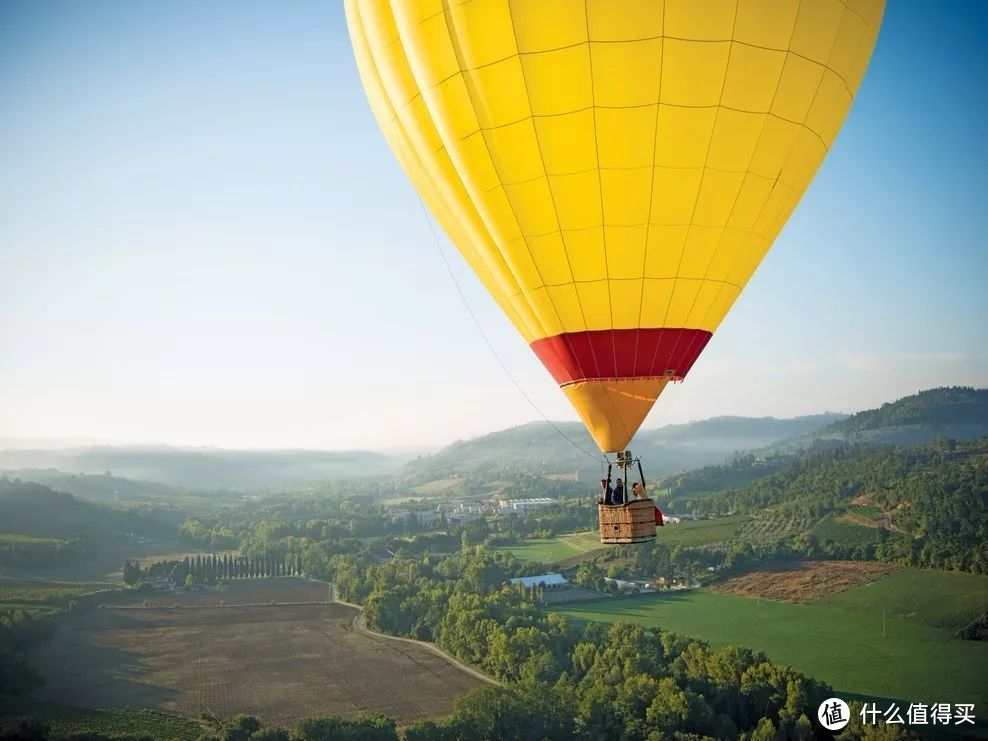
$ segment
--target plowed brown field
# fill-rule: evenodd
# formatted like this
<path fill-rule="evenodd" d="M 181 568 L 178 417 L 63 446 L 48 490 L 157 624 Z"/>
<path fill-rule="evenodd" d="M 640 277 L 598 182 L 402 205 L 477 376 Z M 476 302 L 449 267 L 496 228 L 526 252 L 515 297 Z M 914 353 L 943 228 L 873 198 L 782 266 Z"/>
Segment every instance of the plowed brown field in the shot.
<path fill-rule="evenodd" d="M 812 602 L 821 598 L 879 578 L 898 568 L 893 565 L 871 562 L 837 561 L 815 561 L 789 564 L 778 569 L 758 571 L 741 575 L 710 587 L 711 591 L 797 603 Z"/>
<path fill-rule="evenodd" d="M 449 713 L 454 697 L 481 683 L 423 647 L 360 633 L 354 630 L 355 608 L 326 602 L 327 586 L 290 578 L 233 584 L 228 591 L 154 597 L 152 603 L 175 605 L 179 608 L 113 606 L 95 610 L 63 626 L 33 657 L 48 680 L 42 696 L 81 707 L 150 707 L 192 716 L 208 711 L 223 718 L 240 712 L 256 715 L 268 722 L 289 728 L 297 719 L 327 714 L 354 715 L 362 711 L 381 712 L 402 722 Z"/>

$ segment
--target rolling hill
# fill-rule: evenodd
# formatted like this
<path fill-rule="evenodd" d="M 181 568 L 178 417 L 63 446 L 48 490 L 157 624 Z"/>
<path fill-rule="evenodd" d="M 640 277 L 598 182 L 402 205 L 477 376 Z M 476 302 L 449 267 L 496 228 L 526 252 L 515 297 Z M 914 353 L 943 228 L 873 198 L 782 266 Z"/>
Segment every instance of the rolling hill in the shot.
<path fill-rule="evenodd" d="M 816 431 L 843 417 L 829 413 L 788 419 L 735 417 L 722 417 L 640 431 L 631 444 L 631 450 L 648 461 L 649 476 L 661 476 L 712 463 L 720 463 L 737 451 L 763 447 L 782 440 Z M 411 475 L 430 475 L 437 478 L 450 473 L 476 472 L 517 469 L 550 474 L 580 470 L 596 476 L 601 466 L 589 456 L 574 447 L 547 422 L 534 422 L 464 441 L 458 441 L 430 456 L 424 456 L 407 464 L 402 471 Z M 555 427 L 583 449 L 595 453 L 597 448 L 580 422 L 555 422 Z"/>
<path fill-rule="evenodd" d="M 106 472 L 99 474 L 71 474 L 52 469 L 0 469 L 0 477 L 41 484 L 57 491 L 64 492 L 88 501 L 106 503 L 129 502 L 148 502 L 166 499 L 174 500 L 183 491 L 159 483 L 129 479 L 112 475 Z"/>
<path fill-rule="evenodd" d="M 702 515 L 749 514 L 743 534 L 748 541 L 782 541 L 802 531 L 804 547 L 818 548 L 826 557 L 875 558 L 919 567 L 988 572 L 988 514 L 984 506 L 988 488 L 988 438 L 962 443 L 944 437 L 922 446 L 847 445 L 790 457 L 784 467 L 755 481 L 696 499 L 694 511 Z"/>
<path fill-rule="evenodd" d="M 953 387 L 927 390 L 850 416 L 827 413 L 789 419 L 738 417 L 721 417 L 639 431 L 629 447 L 646 461 L 647 476 L 663 478 L 690 471 L 686 479 L 702 467 L 719 467 L 740 452 L 754 453 L 753 461 L 764 466 L 763 456 L 771 458 L 858 443 L 904 445 L 926 444 L 941 436 L 967 442 L 988 435 L 988 389 Z M 420 457 L 404 466 L 401 473 L 421 478 L 441 478 L 454 474 L 523 470 L 532 473 L 552 474 L 579 471 L 590 478 L 600 473 L 600 464 L 559 435 L 556 429 L 586 451 L 596 453 L 596 447 L 580 422 L 537 423 L 522 425 L 464 441 L 458 441 L 432 455 Z M 717 489 L 726 484 L 748 483 L 778 468 L 777 464 L 763 470 L 755 466 L 739 480 L 735 471 L 709 472 L 708 480 L 703 486 L 666 482 L 684 489 Z"/>
<path fill-rule="evenodd" d="M 37 538 L 77 538 L 92 544 L 101 544 L 114 540 L 126 533 L 148 537 L 174 536 L 184 515 L 162 509 L 138 508 L 134 507 L 124 508 L 82 501 L 71 495 L 36 483 L 0 478 L 0 530 L 8 536 L 27 536 Z"/>
<path fill-rule="evenodd" d="M 175 487 L 203 490 L 235 489 L 254 490 L 333 479 L 367 475 L 368 471 L 380 474 L 396 470 L 405 459 L 372 452 L 350 451 L 187 449 L 164 446 L 147 447 L 100 446 L 59 450 L 0 450 L 0 469 L 53 469 L 74 474 L 103 474 L 109 471 L 116 476 Z"/>
<path fill-rule="evenodd" d="M 875 409 L 865 410 L 835 421 L 819 429 L 767 447 L 765 452 L 774 454 L 792 452 L 813 448 L 818 449 L 843 444 L 902 445 L 906 446 L 926 444 L 939 437 L 948 437 L 962 441 L 974 440 L 988 435 L 988 389 L 967 387 L 942 387 L 922 391 L 885 404 Z"/>

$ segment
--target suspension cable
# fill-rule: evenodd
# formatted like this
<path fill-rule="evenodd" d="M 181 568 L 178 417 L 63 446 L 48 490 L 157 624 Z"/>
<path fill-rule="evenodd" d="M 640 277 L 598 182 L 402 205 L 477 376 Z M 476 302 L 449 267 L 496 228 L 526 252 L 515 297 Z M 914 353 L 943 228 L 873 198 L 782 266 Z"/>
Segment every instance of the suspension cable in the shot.
<path fill-rule="evenodd" d="M 453 282 L 458 294 L 480 335 L 504 372 L 519 392 L 540 417 L 561 437 L 577 450 L 599 462 L 607 463 L 606 454 L 603 459 L 585 449 L 560 430 L 541 410 L 528 395 L 504 362 L 486 333 L 469 303 L 446 255 L 430 214 L 420 194 L 414 189 L 424 218 L 432 235 L 435 246 Z M 395 129 L 394 133 L 404 169 L 409 175 L 412 171 L 409 166 L 404 148 L 404 139 L 397 130 L 397 116 L 392 122 Z"/>
<path fill-rule="evenodd" d="M 607 458 L 602 458 L 588 451 L 574 441 L 546 416 L 525 391 L 504 362 L 486 333 L 469 303 L 443 249 L 434 225 L 423 200 L 419 196 L 419 202 L 438 251 L 455 287 L 460 298 L 482 338 L 504 372 L 523 397 L 542 419 L 561 437 L 576 449 L 598 462 L 605 463 Z"/>

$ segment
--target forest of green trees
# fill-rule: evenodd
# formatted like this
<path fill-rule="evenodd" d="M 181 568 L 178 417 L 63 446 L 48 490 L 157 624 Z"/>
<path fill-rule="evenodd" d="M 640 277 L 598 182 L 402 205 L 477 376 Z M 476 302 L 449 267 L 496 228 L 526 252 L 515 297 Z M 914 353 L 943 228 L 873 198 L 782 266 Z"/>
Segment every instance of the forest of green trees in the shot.
<path fill-rule="evenodd" d="M 877 542 L 872 548 L 834 543 L 817 548 L 813 542 L 804 543 L 809 555 L 831 558 L 859 558 L 883 560 L 911 566 L 988 573 L 988 512 L 985 499 L 988 486 L 988 439 L 964 443 L 942 437 L 929 445 L 909 448 L 899 447 L 842 446 L 793 458 L 782 470 L 746 485 L 698 499 L 694 511 L 707 517 L 732 513 L 762 513 L 763 517 L 817 520 L 829 514 L 846 512 L 854 499 L 864 495 L 873 506 L 887 514 L 888 524 L 877 528 Z"/>
<path fill-rule="evenodd" d="M 523 568 L 510 554 L 493 553 L 479 545 L 450 556 L 395 560 L 371 566 L 355 554 L 338 554 L 309 566 L 317 576 L 333 581 L 346 599 L 363 603 L 366 622 L 385 632 L 434 641 L 454 655 L 509 685 L 513 691 L 486 690 L 487 697 L 442 723 L 430 722 L 411 727 L 415 739 L 480 738 L 611 738 L 646 739 L 667 732 L 675 739 L 693 734 L 732 739 L 744 733 L 774 734 L 778 730 L 795 739 L 814 736 L 807 714 L 823 688 L 788 668 L 771 664 L 764 655 L 742 648 L 710 649 L 705 643 L 626 622 L 608 627 L 592 624 L 578 629 L 559 615 L 543 613 L 523 589 L 505 584 L 505 579 Z M 509 729 L 530 728 L 520 737 Z M 476 736 L 464 731 L 473 723 Z M 539 724 L 537 733 L 530 731 L 533 721 Z"/>
<path fill-rule="evenodd" d="M 64 492 L 55 491 L 41 484 L 0 477 L 0 513 L 4 531 L 74 538 L 85 538 L 113 532 L 128 532 L 141 535 L 154 536 L 164 532 L 172 535 L 177 515 L 162 507 L 119 507 L 89 503 Z"/>
<path fill-rule="evenodd" d="M 969 387 L 944 387 L 928 389 L 892 402 L 888 402 L 876 409 L 862 411 L 847 418 L 833 423 L 825 429 L 829 432 L 850 433 L 917 425 L 930 427 L 943 426 L 969 426 L 983 428 L 988 420 L 988 390 Z"/>

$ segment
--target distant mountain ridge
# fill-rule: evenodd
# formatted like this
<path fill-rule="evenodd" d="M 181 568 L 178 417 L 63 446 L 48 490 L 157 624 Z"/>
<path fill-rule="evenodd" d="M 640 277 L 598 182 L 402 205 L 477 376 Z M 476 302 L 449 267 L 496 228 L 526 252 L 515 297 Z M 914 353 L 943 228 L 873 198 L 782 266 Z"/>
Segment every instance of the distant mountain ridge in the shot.
<path fill-rule="evenodd" d="M 844 419 L 836 421 L 821 429 L 775 446 L 776 450 L 790 450 L 836 443 L 857 443 L 903 445 L 909 446 L 925 444 L 938 437 L 949 437 L 957 440 L 970 441 L 988 435 L 988 389 L 968 387 L 942 387 L 925 390 L 887 403 L 875 409 L 861 411 Z"/>
<path fill-rule="evenodd" d="M 734 454 L 747 451 L 761 454 L 793 452 L 808 448 L 852 443 L 920 445 L 942 436 L 968 441 L 988 435 L 988 389 L 948 387 L 927 390 L 851 415 L 828 413 L 786 419 L 727 416 L 639 431 L 628 447 L 643 458 L 648 476 L 663 477 L 701 467 L 723 463 Z M 582 472 L 590 475 L 601 470 L 600 465 L 561 436 L 560 432 L 585 451 L 597 455 L 597 448 L 581 423 L 542 422 L 523 425 L 455 443 L 430 456 L 424 456 L 407 464 L 402 470 L 410 475 L 435 476 L 513 468 L 546 473 Z"/>
<path fill-rule="evenodd" d="M 458 441 L 430 456 L 425 456 L 406 464 L 402 470 L 411 475 L 440 475 L 507 469 L 522 469 L 534 472 L 559 473 L 577 471 L 596 474 L 601 466 L 593 459 L 602 457 L 582 424 L 575 422 L 534 422 L 463 441 Z M 721 417 L 639 431 L 628 448 L 648 462 L 648 475 L 661 476 L 708 464 L 721 462 L 735 452 L 760 447 L 818 430 L 844 417 L 836 412 L 788 419 L 739 417 Z"/>
<path fill-rule="evenodd" d="M 168 447 L 131 447 L 100 446 L 95 447 L 60 450 L 0 450 L 0 469 L 50 469 L 77 474 L 101 474 L 108 471 L 114 475 L 130 479 L 198 490 L 234 489 L 255 490 L 316 481 L 388 473 L 397 469 L 406 459 L 363 451 L 258 450 L 188 449 Z"/>
<path fill-rule="evenodd" d="M 112 503 L 126 501 L 147 501 L 181 493 L 181 489 L 155 482 L 130 479 L 106 474 L 79 474 L 65 473 L 56 469 L 0 469 L 0 479 L 18 480 L 39 484 L 50 488 L 55 491 L 71 494 L 78 498 L 93 502 Z"/>
<path fill-rule="evenodd" d="M 581 422 L 534 422 L 451 444 L 433 454 L 416 457 L 357 451 L 187 449 L 162 446 L 97 446 L 61 449 L 0 450 L 0 473 L 45 483 L 100 502 L 159 494 L 154 485 L 200 491 L 234 490 L 253 491 L 372 475 L 394 475 L 404 479 L 426 480 L 475 472 L 520 471 L 551 474 L 580 472 L 582 478 L 601 474 L 600 454 Z M 988 389 L 953 387 L 927 390 L 853 415 L 826 413 L 787 419 L 726 416 L 638 431 L 629 448 L 644 459 L 648 477 L 663 477 L 706 466 L 723 463 L 736 453 L 748 451 L 760 455 L 855 443 L 907 445 L 924 444 L 941 435 L 967 441 L 988 435 Z"/>

